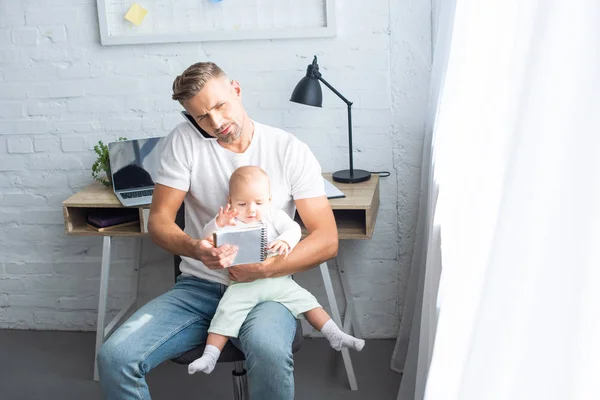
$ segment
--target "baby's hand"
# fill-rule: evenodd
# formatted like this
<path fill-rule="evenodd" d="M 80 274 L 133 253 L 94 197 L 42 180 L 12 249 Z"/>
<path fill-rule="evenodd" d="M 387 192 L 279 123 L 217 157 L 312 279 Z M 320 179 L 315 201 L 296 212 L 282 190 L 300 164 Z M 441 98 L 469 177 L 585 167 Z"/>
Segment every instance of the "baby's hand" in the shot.
<path fill-rule="evenodd" d="M 275 240 L 268 246 L 268 250 L 271 252 L 284 255 L 284 258 L 288 258 L 287 257 L 290 252 L 290 248 L 289 244 L 284 241 L 280 240 Z"/>
<path fill-rule="evenodd" d="M 221 228 L 227 226 L 236 226 L 235 219 L 239 214 L 238 210 L 231 208 L 230 204 L 227 204 L 226 208 L 220 207 L 219 213 L 216 219 L 217 226 Z"/>

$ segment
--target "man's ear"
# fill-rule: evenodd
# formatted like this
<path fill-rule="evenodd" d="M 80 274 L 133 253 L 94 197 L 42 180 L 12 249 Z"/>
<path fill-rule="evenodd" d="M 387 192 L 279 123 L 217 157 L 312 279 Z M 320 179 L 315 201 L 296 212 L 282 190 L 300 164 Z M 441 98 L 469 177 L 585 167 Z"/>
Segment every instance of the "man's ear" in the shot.
<path fill-rule="evenodd" d="M 238 97 L 241 99 L 242 91 L 241 92 L 241 87 L 238 81 L 234 80 L 231 80 L 231 84 L 233 89 L 237 96 Z"/>

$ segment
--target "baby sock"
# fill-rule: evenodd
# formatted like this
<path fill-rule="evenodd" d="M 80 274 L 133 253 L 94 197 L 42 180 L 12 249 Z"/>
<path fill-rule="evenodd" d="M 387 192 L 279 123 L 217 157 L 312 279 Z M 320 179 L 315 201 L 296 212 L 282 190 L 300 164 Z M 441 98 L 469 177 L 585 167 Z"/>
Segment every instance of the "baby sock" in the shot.
<path fill-rule="evenodd" d="M 221 351 L 216 347 L 212 345 L 206 345 L 203 355 L 199 358 L 188 365 L 188 373 L 193 374 L 199 371 L 205 372 L 206 374 L 210 374 L 213 370 L 220 355 Z"/>
<path fill-rule="evenodd" d="M 330 343 L 331 347 L 338 351 L 340 351 L 343 347 L 347 347 L 352 348 L 360 352 L 364 346 L 365 342 L 364 340 L 356 338 L 343 332 L 335 323 L 331 318 L 322 326 L 321 332 L 327 339 Z"/>

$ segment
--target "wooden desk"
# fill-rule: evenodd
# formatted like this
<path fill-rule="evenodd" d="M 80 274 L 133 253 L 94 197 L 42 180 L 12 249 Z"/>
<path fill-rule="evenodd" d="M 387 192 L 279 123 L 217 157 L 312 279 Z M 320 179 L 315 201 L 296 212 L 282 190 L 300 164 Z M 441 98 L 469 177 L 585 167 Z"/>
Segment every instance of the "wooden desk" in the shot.
<path fill-rule="evenodd" d="M 132 225 L 105 232 L 99 232 L 86 225 L 87 214 L 92 210 L 100 208 L 119 208 L 123 207 L 111 189 L 98 183 L 94 183 L 62 202 L 66 234 L 78 236 L 103 236 L 103 244 L 96 340 L 96 358 L 100 347 L 120 322 L 136 304 L 141 254 L 141 238 L 147 234 L 147 218 L 149 206 L 139 207 L 140 222 L 136 225 Z M 379 176 L 374 174 L 369 181 L 356 184 L 343 184 L 332 181 L 330 173 L 322 175 L 345 193 L 345 198 L 329 199 L 336 221 L 340 240 L 355 239 L 371 239 L 379 207 Z M 111 249 L 112 237 L 137 237 L 133 277 L 131 290 L 132 294 L 130 301 L 105 327 L 106 309 L 111 258 Z M 335 296 L 327 263 L 321 263 L 320 268 L 334 321 L 348 333 L 352 327 L 355 336 L 360 337 L 360 331 L 356 323 L 356 317 L 346 275 L 342 266 L 338 263 L 338 272 L 342 285 L 347 306 L 344 321 L 342 321 Z M 342 355 L 351 389 L 358 390 L 348 349 L 342 349 Z M 96 362 L 94 368 L 94 380 L 98 380 Z M 302 232 L 306 234 L 304 227 Z"/>
<path fill-rule="evenodd" d="M 379 178 L 376 174 L 368 181 L 357 184 L 346 184 L 333 182 L 330 174 L 323 175 L 344 193 L 347 197 L 329 200 L 337 223 L 339 239 L 371 239 L 376 220 L 379 207 Z M 116 229 L 109 232 L 98 232 L 86 225 L 86 217 L 91 209 L 104 208 L 119 208 L 123 207 L 111 189 L 106 187 L 99 183 L 94 183 L 75 194 L 63 202 L 63 210 L 66 234 L 80 236 L 124 236 L 131 237 L 147 235 L 144 226 L 147 222 L 143 210 L 149 208 L 149 206 L 139 207 L 140 219 L 140 224 Z M 302 223 L 298 218 L 297 220 L 301 225 Z M 306 234 L 304 227 L 302 232 Z"/>

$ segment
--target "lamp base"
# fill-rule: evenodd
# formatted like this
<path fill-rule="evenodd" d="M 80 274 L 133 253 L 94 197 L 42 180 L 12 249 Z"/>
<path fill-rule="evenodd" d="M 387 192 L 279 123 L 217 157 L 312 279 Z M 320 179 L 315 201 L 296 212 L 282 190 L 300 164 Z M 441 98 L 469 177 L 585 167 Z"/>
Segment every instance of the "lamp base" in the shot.
<path fill-rule="evenodd" d="M 366 181 L 371 178 L 371 172 L 364 170 L 354 169 L 352 175 L 349 170 L 343 170 L 334 172 L 332 177 L 334 181 L 344 183 L 357 183 Z"/>

